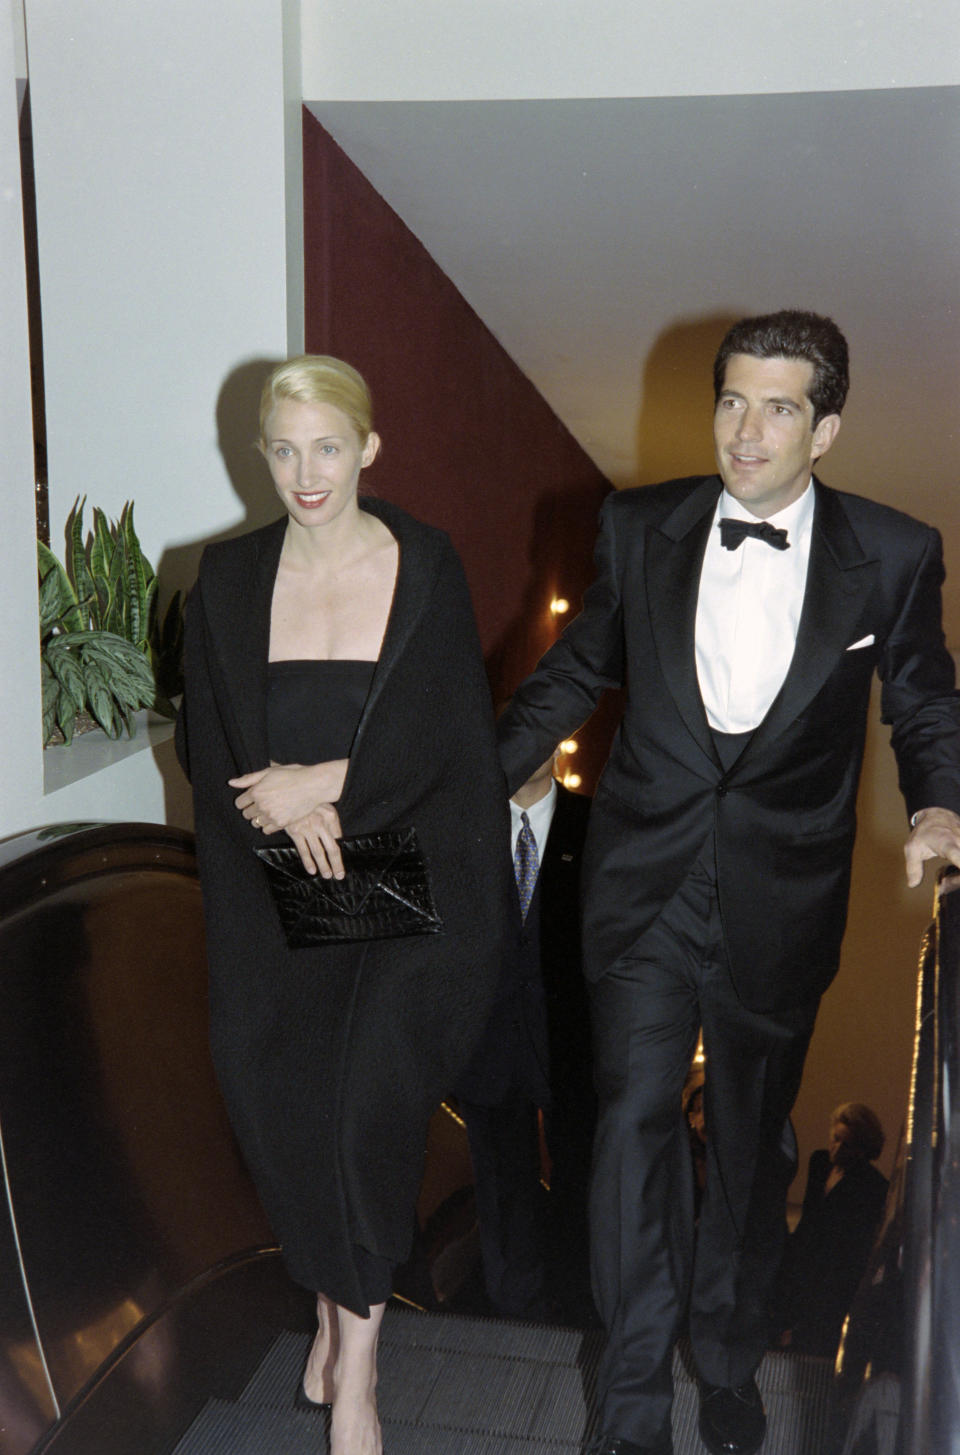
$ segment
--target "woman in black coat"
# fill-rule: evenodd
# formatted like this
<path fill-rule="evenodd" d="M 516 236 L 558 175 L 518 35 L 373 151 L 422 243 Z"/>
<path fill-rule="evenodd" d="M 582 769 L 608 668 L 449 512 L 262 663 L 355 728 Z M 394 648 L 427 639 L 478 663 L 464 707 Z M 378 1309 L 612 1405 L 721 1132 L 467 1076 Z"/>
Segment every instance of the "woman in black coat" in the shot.
<path fill-rule="evenodd" d="M 884 1209 L 888 1181 L 872 1164 L 882 1151 L 885 1137 L 879 1119 L 869 1106 L 852 1102 L 837 1106 L 831 1117 L 830 1147 L 812 1152 L 800 1221 L 787 1243 L 775 1291 L 774 1319 L 777 1345 L 797 1352 L 832 1357 L 836 1354 L 844 1321 L 865 1270 Z"/>
<path fill-rule="evenodd" d="M 206 548 L 187 614 L 184 708 L 178 726 L 178 752 L 192 782 L 210 964 L 212 1049 L 229 1114 L 292 1276 L 318 1294 L 318 1332 L 305 1369 L 303 1395 L 316 1403 L 332 1401 L 332 1455 L 380 1455 L 375 1398 L 377 1336 L 394 1268 L 409 1252 L 428 1118 L 461 1069 L 482 1029 L 496 981 L 509 871 L 507 804 L 494 747 L 492 712 L 469 596 L 459 561 L 446 536 L 385 502 L 357 496 L 359 475 L 379 451 L 366 386 L 349 364 L 323 356 L 304 356 L 273 370 L 261 402 L 261 447 L 286 515 L 270 527 Z M 443 926 L 441 934 L 289 949 L 255 847 L 292 840 L 307 871 L 342 878 L 339 837 L 414 826 Z"/>

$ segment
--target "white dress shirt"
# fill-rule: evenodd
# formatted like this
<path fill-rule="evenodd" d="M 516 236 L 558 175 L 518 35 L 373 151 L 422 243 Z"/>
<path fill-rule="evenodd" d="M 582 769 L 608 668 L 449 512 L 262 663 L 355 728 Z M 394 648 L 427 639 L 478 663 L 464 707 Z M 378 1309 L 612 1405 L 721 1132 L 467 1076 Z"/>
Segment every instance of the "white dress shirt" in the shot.
<path fill-rule="evenodd" d="M 531 831 L 536 842 L 538 858 L 538 864 L 542 864 L 543 856 L 557 801 L 557 782 L 553 780 L 547 793 L 529 808 L 523 811 L 511 798 L 510 803 L 512 852 L 516 850 L 517 838 L 522 826 L 521 813 L 526 810 Z"/>
<path fill-rule="evenodd" d="M 792 659 L 805 590 L 814 508 L 814 493 L 810 485 L 797 500 L 768 519 L 775 528 L 788 530 L 788 550 L 778 550 L 759 538 L 747 537 L 735 551 L 721 546 L 719 522 L 724 516 L 753 521 L 758 519 L 724 489 L 718 502 L 702 565 L 695 626 L 695 651 L 699 687 L 710 726 L 725 733 L 744 733 L 761 723 L 784 681 Z"/>

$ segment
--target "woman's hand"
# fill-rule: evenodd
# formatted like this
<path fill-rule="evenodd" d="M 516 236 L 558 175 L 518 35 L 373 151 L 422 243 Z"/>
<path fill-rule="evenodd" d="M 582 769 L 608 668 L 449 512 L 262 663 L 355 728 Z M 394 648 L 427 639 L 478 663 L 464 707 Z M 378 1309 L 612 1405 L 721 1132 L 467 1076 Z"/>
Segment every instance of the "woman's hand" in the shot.
<path fill-rule="evenodd" d="M 339 818 L 333 805 L 341 795 L 349 760 L 343 759 L 312 765 L 271 765 L 267 768 L 229 780 L 231 786 L 243 790 L 234 803 L 245 818 L 266 835 L 285 830 L 293 841 L 308 872 L 320 872 L 323 877 L 343 877 L 342 860 L 336 840 L 341 834 Z"/>
<path fill-rule="evenodd" d="M 303 864 L 308 873 L 320 872 L 321 877 L 342 879 L 345 873 L 338 841 L 341 832 L 338 814 L 332 804 L 324 804 L 286 827 L 286 831 L 298 850 Z"/>
<path fill-rule="evenodd" d="M 229 780 L 230 786 L 243 789 L 234 804 L 247 820 L 267 834 L 275 833 L 323 805 L 336 803 L 341 795 L 349 760 L 344 759 L 311 765 L 285 765 L 271 764 L 268 768 Z"/>

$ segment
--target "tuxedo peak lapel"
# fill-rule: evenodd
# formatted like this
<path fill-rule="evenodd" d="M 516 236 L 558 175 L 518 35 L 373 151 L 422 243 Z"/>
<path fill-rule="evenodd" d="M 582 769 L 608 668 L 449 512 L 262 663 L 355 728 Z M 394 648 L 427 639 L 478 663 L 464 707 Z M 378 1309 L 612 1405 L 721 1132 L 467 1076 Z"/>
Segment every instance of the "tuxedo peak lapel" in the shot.
<path fill-rule="evenodd" d="M 719 477 L 709 477 L 696 487 L 661 524 L 648 528 L 645 559 L 645 578 L 649 618 L 661 672 L 690 734 L 715 766 L 718 762 L 697 680 L 695 646 L 696 615 L 701 569 L 709 529 L 721 487 Z"/>
<path fill-rule="evenodd" d="M 740 763 L 746 763 L 766 744 L 792 724 L 822 686 L 844 652 L 860 622 L 861 613 L 873 587 L 879 567 L 878 560 L 866 556 L 837 495 L 815 481 L 816 501 L 806 585 L 794 654 L 782 688 L 744 751 Z"/>
<path fill-rule="evenodd" d="M 692 530 L 702 523 L 704 514 L 714 510 L 722 490 L 722 483 L 719 476 L 713 475 L 701 479 L 667 517 L 659 524 L 658 529 L 672 540 L 680 541 Z"/>

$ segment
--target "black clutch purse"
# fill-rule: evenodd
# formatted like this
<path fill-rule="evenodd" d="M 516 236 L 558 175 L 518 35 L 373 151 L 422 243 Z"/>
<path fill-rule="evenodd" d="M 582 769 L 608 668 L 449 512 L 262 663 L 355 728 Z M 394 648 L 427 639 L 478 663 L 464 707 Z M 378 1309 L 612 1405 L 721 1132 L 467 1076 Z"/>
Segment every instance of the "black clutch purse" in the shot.
<path fill-rule="evenodd" d="M 307 873 L 295 846 L 257 847 L 254 851 L 264 866 L 288 945 L 293 948 L 439 933 L 444 926 L 433 901 L 426 865 L 413 827 L 401 830 L 368 834 L 339 840 L 346 875 L 341 881 Z"/>

